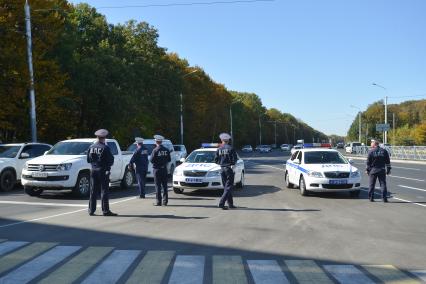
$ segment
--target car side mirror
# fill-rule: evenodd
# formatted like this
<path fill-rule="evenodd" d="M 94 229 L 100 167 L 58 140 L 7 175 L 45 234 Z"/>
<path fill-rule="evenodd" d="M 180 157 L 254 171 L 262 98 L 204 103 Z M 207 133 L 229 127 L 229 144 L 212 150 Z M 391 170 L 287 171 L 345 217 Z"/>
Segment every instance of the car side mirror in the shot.
<path fill-rule="evenodd" d="M 293 162 L 296 164 L 300 164 L 300 160 L 299 159 L 295 159 Z"/>
<path fill-rule="evenodd" d="M 50 151 L 46 151 L 45 150 L 44 155 L 48 155 L 46 154 Z"/>
<path fill-rule="evenodd" d="M 187 160 L 185 158 L 181 158 L 179 161 L 182 163 L 183 163 Z"/>
<path fill-rule="evenodd" d="M 347 160 L 350 162 L 348 163 L 352 165 L 353 163 L 354 165 L 354 160 L 352 159 Z"/>
<path fill-rule="evenodd" d="M 30 154 L 26 153 L 21 153 L 20 158 L 21 159 L 25 159 L 30 158 Z"/>

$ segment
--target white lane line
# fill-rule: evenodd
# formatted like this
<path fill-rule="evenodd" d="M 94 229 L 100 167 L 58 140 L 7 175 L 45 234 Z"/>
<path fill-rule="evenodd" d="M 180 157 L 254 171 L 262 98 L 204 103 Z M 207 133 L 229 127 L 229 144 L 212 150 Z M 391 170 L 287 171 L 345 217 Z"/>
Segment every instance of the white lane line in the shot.
<path fill-rule="evenodd" d="M 278 263 L 274 260 L 247 260 L 248 266 L 254 281 L 257 284 L 277 284 L 281 283 L 285 284 L 289 283 L 289 282 Z"/>
<path fill-rule="evenodd" d="M 204 281 L 204 268 L 205 258 L 204 256 L 184 255 L 180 255 L 176 257 L 176 259 L 173 268 L 172 273 L 170 277 L 169 284 L 202 284 Z"/>
<path fill-rule="evenodd" d="M 407 200 L 395 197 L 396 196 L 391 196 L 390 199 L 393 199 L 407 203 L 408 203 L 424 207 L 426 207 L 426 204 L 417 203 L 412 201 Z M 376 195 L 382 196 L 379 193 L 375 192 L 375 196 Z M 368 192 L 368 190 L 366 189 L 360 189 L 363 191 Z M 379 188 L 375 187 L 377 188 L 375 189 L 381 189 Z"/>
<path fill-rule="evenodd" d="M 393 166 L 392 164 L 392 168 L 405 169 L 413 171 L 422 171 L 422 169 L 414 168 L 403 167 L 397 166 Z"/>
<path fill-rule="evenodd" d="M 27 202 L 9 201 L 0 201 L 0 204 L 4 204 L 23 205 L 44 206 L 48 206 L 65 207 L 87 207 L 87 204 L 75 204 L 57 203 L 45 203 L 31 202 Z"/>
<path fill-rule="evenodd" d="M 18 241 L 6 241 L 8 242 L 1 243 L 0 246 L 0 256 L 8 253 L 25 245 L 29 243 L 28 242 Z"/>
<path fill-rule="evenodd" d="M 63 216 L 77 213 L 85 211 L 87 211 L 87 208 L 83 209 L 81 209 L 69 212 L 42 217 L 29 220 L 12 223 L 0 226 L 0 228 L 3 228 L 18 225 L 26 223 L 34 222 Z M 136 197 L 128 198 L 128 199 L 117 201 L 109 204 L 112 205 L 120 203 L 125 202 L 136 199 Z"/>
<path fill-rule="evenodd" d="M 83 284 L 112 283 L 116 283 L 127 270 L 130 266 L 135 260 L 140 253 L 140 250 L 116 250 L 103 262 L 82 282 Z"/>
<path fill-rule="evenodd" d="M 373 284 L 376 282 L 374 282 L 365 275 L 359 269 L 352 265 L 325 265 L 323 266 L 339 283 L 344 284 Z"/>
<path fill-rule="evenodd" d="M 426 192 L 426 190 L 425 189 L 421 189 L 419 188 L 413 187 L 402 185 L 397 185 L 400 187 L 411 189 L 421 191 Z"/>
<path fill-rule="evenodd" d="M 424 182 L 426 180 L 411 178 L 403 177 L 399 176 L 389 175 L 389 177 L 403 179 L 409 180 L 416 181 Z"/>
<path fill-rule="evenodd" d="M 408 271 L 420 279 L 424 282 L 426 283 L 426 270 L 418 270 L 414 271 Z"/>
<path fill-rule="evenodd" d="M 1 278 L 0 277 L 0 282 L 5 284 L 10 283 L 27 283 L 41 274 L 47 270 L 51 268 L 77 251 L 82 247 L 79 246 L 57 246 L 42 255 L 23 265 Z"/>

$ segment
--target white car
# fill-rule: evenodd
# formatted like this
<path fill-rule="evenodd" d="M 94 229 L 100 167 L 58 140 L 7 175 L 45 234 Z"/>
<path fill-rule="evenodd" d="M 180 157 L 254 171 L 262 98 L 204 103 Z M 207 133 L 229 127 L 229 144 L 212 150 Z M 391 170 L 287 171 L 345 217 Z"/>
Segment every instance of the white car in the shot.
<path fill-rule="evenodd" d="M 89 196 L 91 183 L 90 178 L 91 165 L 87 161 L 87 154 L 88 148 L 97 140 L 93 138 L 87 138 L 85 139 L 74 139 L 62 141 L 56 144 L 44 155 L 26 162 L 22 172 L 21 181 L 26 193 L 31 196 L 38 196 L 46 189 L 54 190 L 71 189 L 76 196 Z M 106 139 L 106 144 L 109 146 L 114 157 L 114 162 L 110 172 L 110 186 L 121 186 L 125 188 L 132 186 L 134 180 L 132 172 L 128 170 L 127 166 L 131 158 L 131 153 L 122 152 L 117 141 L 113 139 Z"/>
<path fill-rule="evenodd" d="M 182 158 L 186 158 L 187 156 L 187 151 L 185 145 L 173 145 L 174 150 L 177 162 L 181 160 Z"/>
<path fill-rule="evenodd" d="M 280 147 L 282 151 L 290 151 L 291 149 L 290 145 L 288 144 L 282 144 Z"/>
<path fill-rule="evenodd" d="M 178 161 L 176 156 L 174 152 L 174 148 L 172 142 L 166 139 L 162 141 L 162 145 L 168 149 L 170 151 L 171 161 L 167 166 L 168 174 L 172 175 L 176 167 L 177 161 Z M 144 139 L 143 143 L 146 148 L 147 148 L 148 152 L 148 159 L 149 161 L 153 149 L 157 147 L 156 143 L 154 139 Z M 152 178 L 154 177 L 153 173 L 153 169 L 150 161 L 148 167 L 147 176 L 148 178 Z M 128 152 L 134 152 L 136 149 L 136 143 L 132 143 L 127 149 Z"/>
<path fill-rule="evenodd" d="M 215 145 L 207 148 L 201 148 L 194 151 L 188 156 L 186 160 L 182 160 L 182 164 L 175 169 L 173 176 L 173 189 L 175 193 L 181 193 L 187 189 L 194 190 L 198 189 L 219 190 L 223 190 L 221 175 L 221 167 L 213 162 L 218 145 Z M 244 178 L 245 168 L 243 159 L 238 158 L 237 164 L 234 166 L 235 176 L 235 183 L 237 188 L 244 188 Z"/>
<path fill-rule="evenodd" d="M 358 142 L 350 142 L 352 143 L 348 143 L 345 147 L 345 152 L 351 154 L 355 153 L 357 148 L 357 147 L 361 147 L 362 145 L 362 143 Z"/>
<path fill-rule="evenodd" d="M 12 190 L 16 183 L 20 181 L 21 177 L 22 170 L 26 162 L 32 159 L 42 155 L 47 151 L 51 149 L 52 146 L 48 144 L 38 143 L 22 143 L 18 144 L 4 144 L 0 145 L 0 191 L 8 191 Z"/>
<path fill-rule="evenodd" d="M 323 148 L 304 148 L 295 151 L 291 158 L 286 162 L 285 181 L 288 188 L 295 186 L 299 187 L 301 193 L 304 197 L 310 192 L 332 192 L 343 191 L 350 192 L 351 196 L 355 197 L 360 195 L 361 175 L 358 169 L 352 165 L 351 161 L 346 159 L 343 155 L 336 150 Z"/>
<path fill-rule="evenodd" d="M 268 153 L 272 151 L 272 147 L 268 145 L 260 145 L 259 150 L 257 150 L 261 153 Z"/>
<path fill-rule="evenodd" d="M 298 144 L 292 147 L 294 148 L 291 149 L 291 153 L 292 155 L 298 150 L 302 149 L 303 147 L 303 145 Z"/>

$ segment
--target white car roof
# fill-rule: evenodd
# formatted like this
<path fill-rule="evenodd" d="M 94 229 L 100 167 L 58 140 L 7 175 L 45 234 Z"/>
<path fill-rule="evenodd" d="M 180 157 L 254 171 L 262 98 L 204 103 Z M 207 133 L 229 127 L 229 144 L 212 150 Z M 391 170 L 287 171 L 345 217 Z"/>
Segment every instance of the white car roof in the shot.
<path fill-rule="evenodd" d="M 52 145 L 45 143 L 31 142 L 29 143 L 14 143 L 4 144 L 0 144 L 2 146 L 17 146 L 32 145 L 45 145 L 50 146 Z"/>
<path fill-rule="evenodd" d="M 79 138 L 75 139 L 72 139 L 60 141 L 63 142 L 88 142 L 92 143 L 96 141 L 98 139 L 96 138 Z M 116 141 L 114 139 L 106 139 L 106 142 Z"/>
<path fill-rule="evenodd" d="M 143 143 L 146 144 L 154 144 L 156 143 L 154 139 L 144 139 Z M 164 138 L 163 143 L 168 143 L 172 144 L 171 140 L 165 139 Z M 132 143 L 135 144 L 136 144 L 136 142 Z"/>
<path fill-rule="evenodd" d="M 201 148 L 194 150 L 194 152 L 197 151 L 209 151 L 213 152 L 217 151 L 218 148 L 212 148 L 208 147 L 210 148 Z"/>
<path fill-rule="evenodd" d="M 301 148 L 303 149 L 299 149 L 299 151 L 308 152 L 336 152 L 340 153 L 340 152 L 334 149 L 322 148 Z"/>

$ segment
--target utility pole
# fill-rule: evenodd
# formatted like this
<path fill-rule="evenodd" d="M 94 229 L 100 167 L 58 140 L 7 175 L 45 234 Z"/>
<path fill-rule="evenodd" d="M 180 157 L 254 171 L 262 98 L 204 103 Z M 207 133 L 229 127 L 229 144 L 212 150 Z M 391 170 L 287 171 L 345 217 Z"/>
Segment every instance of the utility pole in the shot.
<path fill-rule="evenodd" d="M 388 122 L 388 118 L 387 113 L 388 109 L 387 104 L 388 106 L 388 96 L 385 96 L 385 124 L 389 123 Z M 387 142 L 387 131 L 388 133 L 387 129 L 384 133 L 384 144 L 388 143 Z"/>
<path fill-rule="evenodd" d="M 259 140 L 260 144 L 258 145 L 262 145 L 262 133 L 261 122 L 261 118 L 259 115 Z"/>
<path fill-rule="evenodd" d="M 27 47 L 27 51 L 28 65 L 30 80 L 30 86 L 29 90 L 30 94 L 30 102 L 31 106 L 30 113 L 30 118 L 31 132 L 32 142 L 37 142 L 36 114 L 35 96 L 34 81 L 33 67 L 32 56 L 32 43 L 31 28 L 31 24 L 30 7 L 27 0 L 26 0 L 24 8 L 25 12 L 26 29 Z"/>
<path fill-rule="evenodd" d="M 235 145 L 235 143 L 233 133 L 233 122 L 232 107 L 232 103 L 231 103 L 229 111 L 230 111 L 230 123 L 231 129 L 230 127 L 230 132 L 233 145 Z"/>
<path fill-rule="evenodd" d="M 395 142 L 396 144 L 395 139 L 395 113 L 393 113 L 393 125 L 392 123 L 393 128 L 393 132 L 392 135 L 393 133 L 392 137 L 393 135 L 392 142 L 392 143 L 395 147 Z"/>
<path fill-rule="evenodd" d="M 180 133 L 181 138 L 180 136 L 181 140 L 180 138 L 181 145 L 184 145 L 183 134 L 184 133 L 183 130 L 183 95 L 181 91 L 180 96 L 181 103 L 180 106 Z"/>
<path fill-rule="evenodd" d="M 360 144 L 362 140 L 361 129 L 361 124 L 362 126 L 361 121 L 361 110 L 359 113 L 359 140 Z"/>

